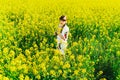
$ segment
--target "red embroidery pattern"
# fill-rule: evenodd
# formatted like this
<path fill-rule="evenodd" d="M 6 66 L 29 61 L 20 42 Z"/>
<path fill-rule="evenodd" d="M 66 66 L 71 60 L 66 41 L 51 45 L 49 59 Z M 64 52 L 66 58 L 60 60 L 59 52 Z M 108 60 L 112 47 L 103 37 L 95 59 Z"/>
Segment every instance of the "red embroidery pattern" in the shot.
<path fill-rule="evenodd" d="M 64 35 L 65 38 L 67 38 L 67 31 Z"/>

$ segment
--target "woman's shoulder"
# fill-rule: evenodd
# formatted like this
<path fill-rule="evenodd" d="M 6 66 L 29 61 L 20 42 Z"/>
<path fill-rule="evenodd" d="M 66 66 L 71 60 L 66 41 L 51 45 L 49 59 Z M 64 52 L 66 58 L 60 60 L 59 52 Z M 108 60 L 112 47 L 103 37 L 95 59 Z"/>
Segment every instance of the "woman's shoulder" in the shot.
<path fill-rule="evenodd" d="M 66 24 L 64 28 L 64 29 L 69 31 L 69 28 Z"/>

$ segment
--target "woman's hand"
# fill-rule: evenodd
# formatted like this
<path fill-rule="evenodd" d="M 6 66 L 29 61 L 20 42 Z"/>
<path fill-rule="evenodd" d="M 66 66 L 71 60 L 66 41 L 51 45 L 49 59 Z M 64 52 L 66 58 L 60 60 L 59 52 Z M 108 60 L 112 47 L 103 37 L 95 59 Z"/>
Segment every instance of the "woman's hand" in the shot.
<path fill-rule="evenodd" d="M 63 35 L 59 34 L 58 35 L 61 39 L 65 41 L 65 37 L 64 39 Z"/>

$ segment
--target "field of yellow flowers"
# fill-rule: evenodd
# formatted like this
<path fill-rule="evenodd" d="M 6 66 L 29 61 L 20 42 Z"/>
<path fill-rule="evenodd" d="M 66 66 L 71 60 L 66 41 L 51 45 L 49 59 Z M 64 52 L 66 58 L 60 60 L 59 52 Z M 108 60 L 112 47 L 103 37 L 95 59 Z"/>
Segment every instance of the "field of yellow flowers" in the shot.
<path fill-rule="evenodd" d="M 0 0 L 0 80 L 120 80 L 120 8 L 118 0 Z M 70 30 L 68 42 L 68 49 L 67 47 L 65 58 L 61 57 L 59 50 L 56 49 L 56 37 L 53 35 L 59 23 L 59 17 L 63 14 L 67 16 L 68 20 L 68 26 Z"/>

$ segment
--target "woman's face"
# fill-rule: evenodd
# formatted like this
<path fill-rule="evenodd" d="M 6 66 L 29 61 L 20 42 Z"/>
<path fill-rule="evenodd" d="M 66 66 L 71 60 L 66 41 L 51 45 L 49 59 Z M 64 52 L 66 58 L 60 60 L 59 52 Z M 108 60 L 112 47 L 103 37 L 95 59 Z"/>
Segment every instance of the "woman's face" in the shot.
<path fill-rule="evenodd" d="M 65 16 L 62 21 L 61 19 L 60 22 L 61 27 L 62 26 L 66 24 L 67 23 L 66 18 Z"/>
<path fill-rule="evenodd" d="M 66 24 L 66 21 L 60 20 L 60 25 L 62 26 Z"/>

